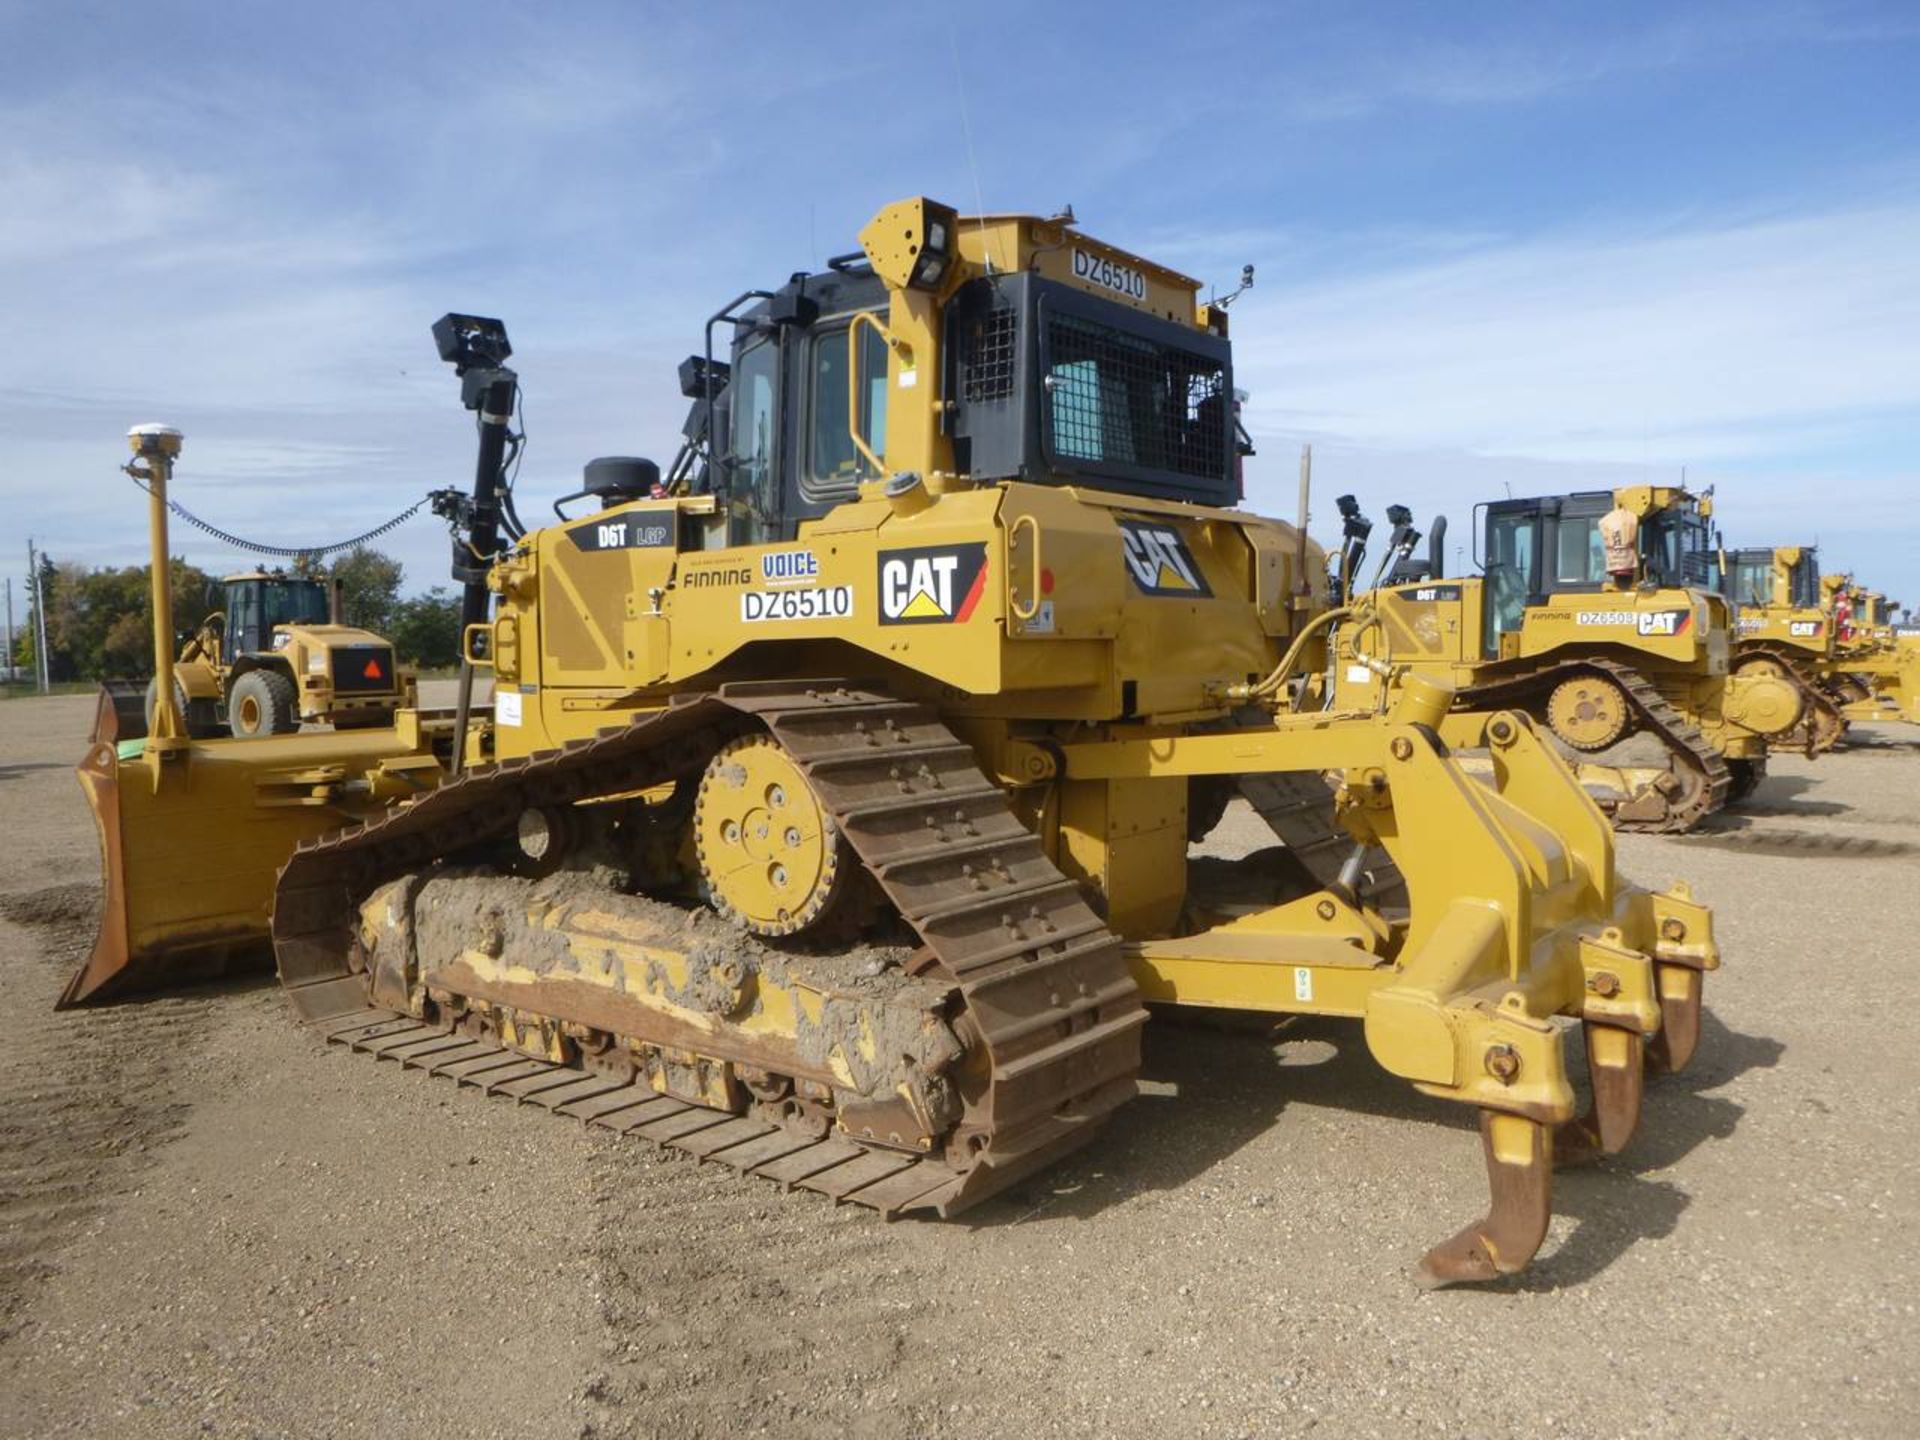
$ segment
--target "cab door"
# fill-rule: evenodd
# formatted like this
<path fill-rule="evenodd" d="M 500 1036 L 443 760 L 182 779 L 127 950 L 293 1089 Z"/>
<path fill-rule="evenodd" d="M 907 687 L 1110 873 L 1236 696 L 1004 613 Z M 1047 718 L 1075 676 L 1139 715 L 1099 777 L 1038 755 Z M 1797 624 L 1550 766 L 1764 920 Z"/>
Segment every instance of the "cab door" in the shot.
<path fill-rule="evenodd" d="M 1518 634 L 1524 623 L 1526 607 L 1540 591 L 1542 512 L 1537 504 L 1523 502 L 1515 504 L 1500 503 L 1487 507 L 1484 529 L 1481 650 L 1488 660 L 1501 657 L 1503 636 Z"/>

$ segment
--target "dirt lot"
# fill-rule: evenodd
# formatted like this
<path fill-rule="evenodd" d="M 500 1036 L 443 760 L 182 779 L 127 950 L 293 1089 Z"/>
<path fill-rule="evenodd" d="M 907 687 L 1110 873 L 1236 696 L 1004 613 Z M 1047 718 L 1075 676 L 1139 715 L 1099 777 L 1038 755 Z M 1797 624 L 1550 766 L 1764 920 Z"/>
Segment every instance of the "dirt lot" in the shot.
<path fill-rule="evenodd" d="M 1746 811 L 1705 836 L 1623 842 L 1624 867 L 1643 882 L 1686 876 L 1716 909 L 1728 967 L 1712 980 L 1703 1049 L 1690 1074 L 1651 1089 L 1642 1133 L 1627 1158 L 1559 1178 L 1556 1223 L 1540 1262 L 1519 1284 L 1424 1294 L 1407 1277 L 1422 1249 L 1480 1211 L 1485 1187 L 1470 1119 L 1381 1075 L 1352 1029 L 1303 1027 L 1275 1040 L 1155 1027 L 1145 1090 L 1096 1147 L 956 1223 L 896 1222 L 776 1190 L 332 1050 L 295 1028 L 269 978 L 79 1014 L 51 1013 L 62 978 L 91 941 L 96 861 L 91 825 L 71 773 L 92 703 L 79 697 L 0 703 L 0 981 L 9 999 L 0 1086 L 0 1433 L 11 1435 L 735 1436 L 1452 1434 L 1910 1436 L 1920 1395 L 1920 1022 L 1909 1007 L 1920 948 L 1920 747 L 1911 731 L 1864 732 L 1865 746 L 1812 764 L 1785 758 Z"/>

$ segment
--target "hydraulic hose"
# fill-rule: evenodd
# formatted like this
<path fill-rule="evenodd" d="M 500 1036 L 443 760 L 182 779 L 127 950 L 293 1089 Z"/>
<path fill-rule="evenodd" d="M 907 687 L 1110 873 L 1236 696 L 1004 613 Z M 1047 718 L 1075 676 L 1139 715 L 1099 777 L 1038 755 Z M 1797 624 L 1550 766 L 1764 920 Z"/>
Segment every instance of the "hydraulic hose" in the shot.
<path fill-rule="evenodd" d="M 1242 685 L 1229 687 L 1228 697 L 1236 700 L 1263 699 L 1276 693 L 1286 683 L 1308 640 L 1318 631 L 1351 614 L 1351 608 L 1342 606 L 1329 610 L 1309 621 L 1296 636 L 1273 672 L 1263 680 L 1251 686 Z"/>

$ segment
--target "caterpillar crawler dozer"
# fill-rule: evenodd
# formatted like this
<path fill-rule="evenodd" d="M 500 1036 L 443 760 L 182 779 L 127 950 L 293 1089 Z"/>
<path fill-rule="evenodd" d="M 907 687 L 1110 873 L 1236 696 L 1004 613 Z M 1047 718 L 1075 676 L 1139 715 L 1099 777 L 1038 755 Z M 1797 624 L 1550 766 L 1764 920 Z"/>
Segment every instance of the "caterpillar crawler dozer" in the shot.
<path fill-rule="evenodd" d="M 1894 623 L 1902 607 L 1883 594 L 1854 585 L 1849 577 L 1821 577 L 1831 596 L 1833 644 L 1826 680 L 1850 719 L 1896 721 L 1920 724 L 1920 632 Z"/>
<path fill-rule="evenodd" d="M 1903 720 L 1920 724 L 1920 644 L 1901 641 L 1891 616 L 1899 608 L 1880 593 L 1859 589 L 1846 574 L 1820 575 L 1816 546 L 1746 547 L 1725 554 L 1724 590 L 1738 607 L 1736 665 L 1740 673 L 1779 673 L 1791 670 L 1813 685 L 1838 711 L 1843 720 Z"/>
<path fill-rule="evenodd" d="M 1722 590 L 1737 607 L 1735 655 L 1741 660 L 1762 657 L 1790 663 L 1804 672 L 1818 671 L 1833 650 L 1834 629 L 1822 596 L 1816 548 L 1795 546 L 1739 549 L 1724 553 Z"/>
<path fill-rule="evenodd" d="M 1726 803 L 1748 795 L 1764 775 L 1769 746 L 1794 745 L 1812 755 L 1832 746 L 1843 728 L 1835 706 L 1792 669 L 1734 668 L 1730 603 L 1711 588 L 1711 500 L 1668 485 L 1494 502 L 1477 508 L 1476 554 L 1484 576 L 1447 579 L 1439 544 L 1421 561 L 1409 512 L 1395 506 L 1393 535 L 1372 587 L 1353 598 L 1327 688 L 1340 705 L 1362 705 L 1408 674 L 1448 680 L 1457 710 L 1523 710 L 1545 728 L 1618 829 L 1683 832 Z M 1339 568 L 1350 586 L 1371 527 L 1348 499 L 1347 545 Z"/>
<path fill-rule="evenodd" d="M 1089 1140 L 1134 1091 L 1149 1006 L 1353 1018 L 1378 1062 L 1422 1091 L 1475 1109 L 1492 1191 L 1488 1213 L 1425 1254 L 1427 1283 L 1486 1280 L 1525 1267 L 1546 1233 L 1553 1163 L 1622 1147 L 1635 1129 L 1645 1073 L 1684 1066 L 1699 1040 L 1703 973 L 1719 964 L 1711 915 L 1682 885 L 1654 894 L 1620 880 L 1607 822 L 1524 713 L 1455 714 L 1446 681 L 1409 677 L 1388 714 L 1293 708 L 1294 672 L 1323 665 L 1328 615 L 1321 553 L 1299 528 L 1242 511 L 1227 315 L 1192 280 L 1049 219 L 957 214 L 917 198 L 884 208 L 829 270 L 741 296 L 711 318 L 732 340 L 683 366 L 688 441 L 665 473 L 642 459 L 596 460 L 560 524 L 522 532 L 498 486 L 516 385 L 498 322 L 450 315 L 435 331 L 481 424 L 474 493 L 459 517 L 469 666 L 493 673 L 490 714 L 464 682 L 455 715 L 406 711 L 393 731 L 186 742 L 167 719 L 143 745 L 97 739 L 82 770 L 105 838 L 109 902 L 99 944 L 68 998 L 167 979 L 181 966 L 269 936 L 294 1010 L 332 1042 L 884 1213 L 958 1213 Z M 1276 843 L 1235 864 L 1189 862 L 1190 841 L 1239 792 Z M 1578 1021 L 1592 1101 L 1577 1104 L 1562 1041 Z M 1490 752 L 1491 776 L 1469 776 L 1455 751 Z M 171 464 L 162 443 L 136 434 L 150 470 Z"/>
<path fill-rule="evenodd" d="M 226 734 L 250 739 L 296 731 L 303 722 L 331 724 L 337 731 L 392 723 L 395 710 L 415 702 L 416 680 L 413 671 L 396 666 L 392 644 L 374 632 L 340 623 L 332 587 L 317 577 L 256 570 L 221 580 L 222 608 L 208 615 L 182 648 L 173 666 L 175 703 L 191 739 Z M 112 688 L 122 708 L 120 731 L 124 738 L 135 738 L 153 724 L 159 687 L 157 679 L 140 691 L 118 681 Z"/>
<path fill-rule="evenodd" d="M 1834 671 L 1836 627 L 1823 599 L 1815 547 L 1743 548 L 1722 554 L 1722 590 L 1737 607 L 1735 665 L 1738 673 L 1776 676 L 1791 672 L 1814 686 L 1839 713 L 1843 734 L 1848 702 L 1867 695 L 1863 686 L 1856 695 L 1849 692 L 1855 684 Z"/>

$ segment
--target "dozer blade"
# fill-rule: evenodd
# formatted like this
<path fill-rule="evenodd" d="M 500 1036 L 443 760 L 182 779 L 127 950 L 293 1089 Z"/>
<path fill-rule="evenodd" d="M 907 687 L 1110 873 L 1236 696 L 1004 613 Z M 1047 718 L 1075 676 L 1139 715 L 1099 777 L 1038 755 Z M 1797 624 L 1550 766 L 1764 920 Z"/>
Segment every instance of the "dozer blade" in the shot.
<path fill-rule="evenodd" d="M 66 985 L 58 1007 L 209 977 L 250 961 L 269 961 L 268 920 L 276 874 L 300 843 L 359 820 L 403 794 L 407 786 L 386 764 L 411 752 L 400 731 L 385 729 L 346 733 L 318 732 L 261 739 L 182 742 L 163 754 L 138 739 L 115 739 L 121 707 L 111 691 L 103 691 L 93 739 L 77 772 L 99 831 L 104 895 L 97 944 Z"/>
<path fill-rule="evenodd" d="M 147 733 L 146 708 L 146 686 L 140 682 L 125 680 L 102 681 L 90 743 L 127 741 L 144 738 Z"/>

